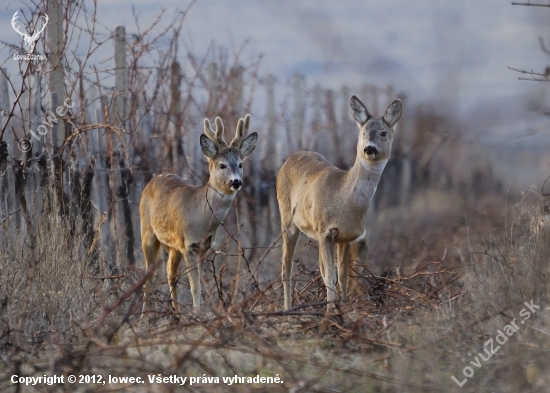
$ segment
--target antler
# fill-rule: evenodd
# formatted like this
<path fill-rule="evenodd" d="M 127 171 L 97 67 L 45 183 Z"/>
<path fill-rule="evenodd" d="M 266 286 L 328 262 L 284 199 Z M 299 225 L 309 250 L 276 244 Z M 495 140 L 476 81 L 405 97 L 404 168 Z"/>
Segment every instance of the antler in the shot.
<path fill-rule="evenodd" d="M 32 41 L 35 41 L 44 30 L 49 20 L 49 18 L 46 13 L 45 15 L 42 15 L 42 16 L 45 20 L 41 29 L 37 32 L 35 32 L 31 38 Z"/>
<path fill-rule="evenodd" d="M 15 23 L 16 21 L 19 17 L 18 12 L 20 11 L 16 11 L 16 12 L 12 18 L 12 21 L 11 21 L 13 29 L 26 39 L 30 38 L 26 33 L 22 32 L 19 31 L 18 27 L 16 27 Z"/>
<path fill-rule="evenodd" d="M 220 117 L 216 117 L 215 122 L 216 127 L 216 131 L 212 130 L 210 122 L 206 117 L 204 120 L 204 134 L 212 141 L 219 146 L 228 146 L 224 139 L 223 132 L 224 134 L 224 128 L 223 123 Z"/>
<path fill-rule="evenodd" d="M 238 126 L 237 124 L 236 134 L 230 144 L 230 147 L 233 147 L 240 148 L 244 139 L 245 139 L 248 134 L 249 129 L 250 125 L 250 118 L 251 118 L 250 114 L 248 114 L 243 118 L 239 119 Z"/>

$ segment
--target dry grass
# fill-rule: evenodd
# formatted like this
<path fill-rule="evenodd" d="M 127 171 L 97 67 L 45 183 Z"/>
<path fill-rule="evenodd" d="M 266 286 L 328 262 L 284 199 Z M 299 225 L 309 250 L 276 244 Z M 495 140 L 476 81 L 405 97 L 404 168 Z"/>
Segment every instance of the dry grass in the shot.
<path fill-rule="evenodd" d="M 544 228 L 535 234 L 532 223 L 538 221 L 538 210 L 525 203 L 511 207 L 507 216 L 494 220 L 498 225 L 479 218 L 460 224 L 454 243 L 447 237 L 408 251 L 409 265 L 396 274 L 394 269 L 381 276 L 365 275 L 361 281 L 362 291 L 349 302 L 339 305 L 341 317 L 326 318 L 324 314 L 324 291 L 315 262 L 301 259 L 293 312 L 281 313 L 282 296 L 279 282 L 274 276 L 257 290 L 247 285 L 250 275 L 243 267 L 237 299 L 233 295 L 234 276 L 221 276 L 222 290 L 209 271 L 204 292 L 208 309 L 201 314 L 185 313 L 174 319 L 162 279 L 156 292 L 158 303 L 149 324 L 139 324 L 141 300 L 139 286 L 143 273 L 130 271 L 101 285 L 101 271 L 92 276 L 88 260 L 77 259 L 79 240 L 72 238 L 63 220 L 43 216 L 32 225 L 36 234 L 35 261 L 31 249 L 3 235 L 0 299 L 3 305 L 0 320 L 0 390 L 5 391 L 75 391 L 75 384 L 27 387 L 10 383 L 11 376 L 69 375 L 140 376 L 146 383 L 81 384 L 78 391 L 152 391 L 157 392 L 186 391 L 403 392 L 430 391 L 547 391 L 550 341 L 548 306 L 548 256 L 550 252 L 550 232 Z M 487 361 L 480 360 L 480 368 L 471 365 L 486 343 L 516 317 L 520 329 Z M 278 374 L 283 384 L 225 384 L 222 376 L 274 377 Z M 147 375 L 199 377 L 195 385 L 150 384 Z M 519 324 L 521 310 L 531 300 L 541 308 L 523 324 Z M 403 244 L 399 234 L 382 230 L 377 242 Z M 451 378 L 464 379 L 462 371 L 468 365 L 475 373 L 461 389 Z M 219 383 L 199 383 L 202 376 L 219 377 Z M 437 227 L 424 227 L 424 237 L 436 236 Z M 235 256 L 218 257 L 221 263 L 230 264 Z M 429 249 L 443 248 L 448 252 L 430 255 Z M 443 215 L 452 218 L 451 212 L 437 208 Z M 375 246 L 370 253 L 380 258 Z M 408 221 L 414 230 L 415 219 Z"/>
<path fill-rule="evenodd" d="M 2 230 L 0 253 L 0 263 L 2 267 L 0 274 L 0 296 L 3 311 L 0 320 L 1 329 L 9 334 L 23 333 L 26 340 L 41 340 L 52 331 L 65 330 L 74 322 L 89 314 L 95 302 L 95 289 L 87 279 L 89 275 L 86 260 L 81 258 L 79 250 L 81 239 L 69 235 L 70 222 L 56 215 L 45 216 L 30 220 L 36 231 L 32 230 L 11 234 L 6 226 Z M 20 322 L 24 320 L 22 333 L 16 330 L 21 328 Z"/>

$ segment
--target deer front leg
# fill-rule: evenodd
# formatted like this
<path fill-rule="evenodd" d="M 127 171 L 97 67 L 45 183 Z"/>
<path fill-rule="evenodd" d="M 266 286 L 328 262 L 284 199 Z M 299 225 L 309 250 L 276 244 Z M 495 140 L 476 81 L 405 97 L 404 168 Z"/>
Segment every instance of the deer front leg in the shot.
<path fill-rule="evenodd" d="M 349 244 L 338 244 L 337 249 L 338 253 L 337 257 L 338 263 L 337 267 L 338 269 L 338 283 L 341 297 L 342 301 L 347 300 L 347 293 L 348 275 L 350 259 L 350 248 Z"/>
<path fill-rule="evenodd" d="M 180 312 L 177 291 L 178 269 L 182 259 L 182 254 L 178 250 L 174 248 L 170 248 L 169 251 L 167 266 L 167 274 L 168 282 L 170 290 L 170 294 L 172 301 L 172 306 L 175 311 Z"/>
<path fill-rule="evenodd" d="M 327 311 L 328 313 L 332 312 L 335 308 L 334 302 L 336 290 L 336 284 L 337 278 L 335 260 L 334 261 L 335 251 L 335 245 L 334 240 L 336 233 L 336 229 L 330 229 L 328 233 L 320 238 L 319 244 L 320 264 L 320 268 L 324 283 L 327 289 Z"/>
<path fill-rule="evenodd" d="M 200 249 L 199 245 L 192 244 L 184 254 L 183 253 L 186 264 L 188 270 L 189 270 L 188 274 L 193 302 L 194 309 L 197 311 L 200 309 L 201 295 L 201 283 L 200 279 L 202 270 L 202 262 L 199 253 Z"/>
<path fill-rule="evenodd" d="M 145 274 L 150 274 L 143 286 L 143 301 L 142 314 L 139 320 L 143 320 L 145 314 L 149 311 L 151 292 L 150 283 L 152 282 L 154 275 L 154 270 L 156 269 L 158 254 L 160 246 L 160 243 L 154 234 L 146 229 L 142 229 L 142 247 L 145 259 Z"/>
<path fill-rule="evenodd" d="M 282 279 L 284 291 L 284 306 L 285 310 L 291 309 L 292 297 L 291 279 L 293 256 L 294 256 L 296 244 L 300 233 L 297 228 L 292 222 L 287 228 L 283 228 L 283 238 L 282 261 Z"/>
<path fill-rule="evenodd" d="M 358 280 L 356 277 L 363 274 L 363 264 L 366 264 L 368 249 L 366 240 L 361 240 L 351 244 L 350 249 L 351 256 L 350 269 L 350 277 L 348 277 L 348 293 L 355 293 L 358 289 Z"/>

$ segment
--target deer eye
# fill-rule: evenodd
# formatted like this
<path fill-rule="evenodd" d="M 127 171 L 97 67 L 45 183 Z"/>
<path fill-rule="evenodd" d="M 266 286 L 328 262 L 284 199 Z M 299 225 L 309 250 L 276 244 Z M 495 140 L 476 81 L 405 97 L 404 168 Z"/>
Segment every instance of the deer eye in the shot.
<path fill-rule="evenodd" d="M 383 137 L 386 137 L 387 135 L 387 131 L 386 133 L 385 131 L 381 133 L 382 138 Z"/>
<path fill-rule="evenodd" d="M 226 169 L 226 165 L 225 164 L 221 164 L 219 165 L 220 169 Z"/>
<path fill-rule="evenodd" d="M 242 163 L 239 163 L 239 168 L 242 168 Z"/>

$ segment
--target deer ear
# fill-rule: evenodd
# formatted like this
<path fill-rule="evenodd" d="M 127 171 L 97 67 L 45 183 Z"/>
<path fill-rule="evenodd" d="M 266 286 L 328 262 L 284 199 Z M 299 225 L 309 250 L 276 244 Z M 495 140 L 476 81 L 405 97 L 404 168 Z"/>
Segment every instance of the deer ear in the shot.
<path fill-rule="evenodd" d="M 216 146 L 215 143 L 204 134 L 200 134 L 200 143 L 201 149 L 204 155 L 212 159 L 217 155 L 218 151 Z"/>
<path fill-rule="evenodd" d="M 389 124 L 390 127 L 392 127 L 397 123 L 401 116 L 402 112 L 402 104 L 401 100 L 397 99 L 390 104 L 385 113 L 383 117 L 385 121 Z"/>
<path fill-rule="evenodd" d="M 255 149 L 258 136 L 256 132 L 254 132 L 245 138 L 240 147 L 240 150 L 241 158 L 245 159 L 244 158 L 251 154 L 254 149 Z"/>
<path fill-rule="evenodd" d="M 362 125 L 371 117 L 367 110 L 365 106 L 356 96 L 352 96 L 350 101 L 351 113 L 356 122 L 360 125 Z"/>

